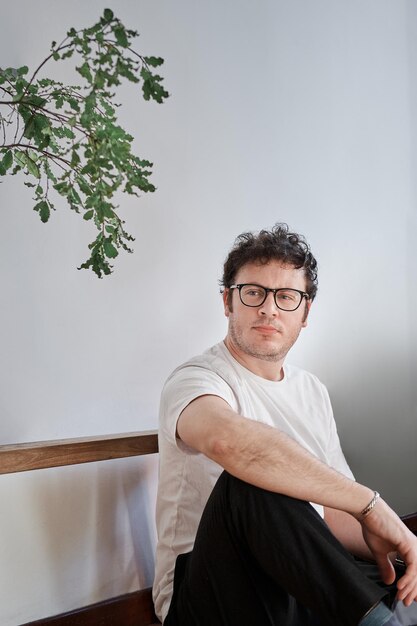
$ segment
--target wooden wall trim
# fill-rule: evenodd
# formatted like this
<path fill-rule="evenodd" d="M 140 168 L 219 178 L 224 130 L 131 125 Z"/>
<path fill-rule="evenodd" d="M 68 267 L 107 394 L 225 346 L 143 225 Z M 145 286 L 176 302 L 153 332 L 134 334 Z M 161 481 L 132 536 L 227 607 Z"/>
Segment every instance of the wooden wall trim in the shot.
<path fill-rule="evenodd" d="M 34 442 L 0 446 L 0 474 L 20 472 L 62 466 L 93 462 L 105 460 L 157 453 L 158 449 L 157 431 L 144 431 L 92 437 Z"/>
<path fill-rule="evenodd" d="M 27 623 L 21 626 L 123 626 L 156 626 L 160 624 L 155 615 L 152 601 L 151 588 L 142 590 L 120 596 L 79 609 L 73 611 Z"/>

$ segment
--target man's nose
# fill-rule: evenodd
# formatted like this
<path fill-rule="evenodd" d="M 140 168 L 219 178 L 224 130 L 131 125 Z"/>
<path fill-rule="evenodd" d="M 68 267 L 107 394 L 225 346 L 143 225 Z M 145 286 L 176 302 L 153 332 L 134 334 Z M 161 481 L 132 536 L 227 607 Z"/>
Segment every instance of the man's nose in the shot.
<path fill-rule="evenodd" d="M 275 302 L 275 296 L 273 292 L 268 292 L 267 296 L 263 304 L 259 307 L 259 311 L 260 315 L 275 316 L 279 314 L 279 310 Z"/>

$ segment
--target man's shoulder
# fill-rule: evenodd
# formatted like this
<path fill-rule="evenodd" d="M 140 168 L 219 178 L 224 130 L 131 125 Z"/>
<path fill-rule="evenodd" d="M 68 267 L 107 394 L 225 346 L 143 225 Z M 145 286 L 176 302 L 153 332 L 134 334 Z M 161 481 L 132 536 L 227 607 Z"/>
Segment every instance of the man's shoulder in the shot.
<path fill-rule="evenodd" d="M 227 362 L 227 355 L 223 354 L 222 344 L 217 344 L 202 354 L 191 358 L 176 368 L 167 379 L 162 389 L 160 407 L 162 416 L 166 411 L 178 414 L 194 399 L 203 395 L 216 395 L 224 399 L 231 407 L 236 407 L 236 395 L 239 383 L 233 375 L 232 369 Z"/>

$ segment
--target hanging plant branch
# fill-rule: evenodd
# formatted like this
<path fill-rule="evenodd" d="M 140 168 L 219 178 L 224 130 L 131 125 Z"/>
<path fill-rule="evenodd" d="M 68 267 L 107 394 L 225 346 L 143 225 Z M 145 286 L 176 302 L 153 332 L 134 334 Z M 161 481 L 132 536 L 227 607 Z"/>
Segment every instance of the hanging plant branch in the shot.
<path fill-rule="evenodd" d="M 162 58 L 142 56 L 132 49 L 131 42 L 139 33 L 126 29 L 108 8 L 99 21 L 91 27 L 77 31 L 72 27 L 60 45 L 53 41 L 50 53 L 30 75 L 28 67 L 0 70 L 0 176 L 22 172 L 27 178 L 25 184 L 34 190 L 34 210 L 38 212 L 42 222 L 47 222 L 54 207 L 51 190 L 65 198 L 71 209 L 83 215 L 84 220 L 92 220 L 98 231 L 96 238 L 89 244 L 90 257 L 78 268 L 92 269 L 99 278 L 112 272 L 111 262 L 119 253 L 120 248 L 131 253 L 130 242 L 134 240 L 125 230 L 115 203 L 116 192 L 137 195 L 141 192 L 152 192 L 156 190 L 150 179 L 152 163 L 132 154 L 133 137 L 117 124 L 115 90 L 123 80 L 141 84 L 143 98 L 161 103 L 169 96 L 162 84 L 162 78 L 154 70 L 164 63 Z M 50 61 L 62 61 L 73 57 L 79 61 L 76 70 L 84 81 L 82 85 L 70 86 L 49 78 L 40 77 L 42 71 Z"/>

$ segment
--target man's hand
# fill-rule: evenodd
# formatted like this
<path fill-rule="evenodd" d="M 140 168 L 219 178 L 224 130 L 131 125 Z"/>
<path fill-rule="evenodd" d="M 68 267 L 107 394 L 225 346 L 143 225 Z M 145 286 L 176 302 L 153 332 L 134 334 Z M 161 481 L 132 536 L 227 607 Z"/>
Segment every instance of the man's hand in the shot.
<path fill-rule="evenodd" d="M 395 579 L 395 571 L 389 556 L 394 550 L 403 559 L 406 565 L 406 573 L 397 581 L 397 599 L 402 600 L 407 607 L 417 598 L 417 539 L 388 505 L 380 499 L 373 510 L 361 521 L 363 536 L 373 555 L 379 568 L 382 578 L 386 584 L 392 584 Z"/>

